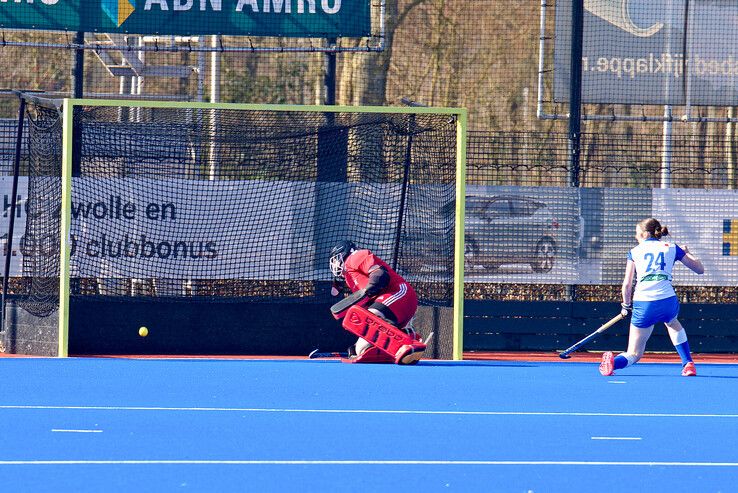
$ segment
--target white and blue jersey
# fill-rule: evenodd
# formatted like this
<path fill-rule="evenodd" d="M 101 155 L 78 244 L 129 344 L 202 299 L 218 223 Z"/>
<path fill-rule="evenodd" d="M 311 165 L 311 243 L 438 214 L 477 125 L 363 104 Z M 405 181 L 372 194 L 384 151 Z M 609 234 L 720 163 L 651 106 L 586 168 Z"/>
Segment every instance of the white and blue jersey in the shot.
<path fill-rule="evenodd" d="M 635 276 L 637 281 L 633 296 L 633 314 L 631 323 L 637 327 L 649 327 L 658 322 L 669 322 L 678 316 L 679 306 L 672 283 L 672 272 L 675 262 L 682 259 L 686 253 L 675 243 L 661 241 L 654 238 L 649 238 L 632 249 L 628 255 L 628 259 L 634 262 L 636 272 Z"/>

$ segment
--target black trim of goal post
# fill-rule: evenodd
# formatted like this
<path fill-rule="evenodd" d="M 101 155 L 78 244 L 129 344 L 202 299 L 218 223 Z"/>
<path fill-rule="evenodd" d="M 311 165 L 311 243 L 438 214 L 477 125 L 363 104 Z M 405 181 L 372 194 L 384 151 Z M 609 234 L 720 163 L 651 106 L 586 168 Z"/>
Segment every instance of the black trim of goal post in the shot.
<path fill-rule="evenodd" d="M 573 0 L 572 5 L 570 57 L 570 87 L 569 110 L 569 148 L 570 152 L 569 161 L 569 187 L 579 187 L 580 183 L 581 124 L 582 86 L 583 21 L 584 11 L 584 0 Z M 576 300 L 576 286 L 571 284 L 567 286 L 567 298 L 571 301 Z"/>
<path fill-rule="evenodd" d="M 336 221 L 336 216 L 341 217 L 340 211 L 350 210 L 345 195 L 339 195 L 339 202 L 337 203 L 333 187 L 325 186 L 330 183 L 345 185 L 348 183 L 348 160 L 349 132 L 350 124 L 337 124 L 336 112 L 327 111 L 323 113 L 325 119 L 323 127 L 318 129 L 317 138 L 316 179 L 316 190 L 314 202 L 314 216 L 313 239 L 315 246 L 314 264 L 319 271 L 328 267 L 329 252 L 339 239 L 344 238 L 348 231 L 346 223 Z M 320 284 L 324 287 L 317 291 L 324 293 L 325 299 L 331 299 L 328 294 L 332 283 L 326 282 Z"/>
<path fill-rule="evenodd" d="M 401 191 L 400 202 L 396 231 L 395 242 L 392 260 L 392 269 L 396 271 L 398 263 L 402 229 L 409 178 L 413 141 L 413 134 L 416 128 L 415 115 L 410 113 L 408 124 L 408 133 L 407 142 L 405 150 L 403 180 Z"/>
<path fill-rule="evenodd" d="M 403 218 L 409 179 L 413 141 L 413 134 L 416 128 L 415 114 L 409 114 L 408 131 L 408 138 L 405 151 L 403 183 L 401 191 L 401 197 L 395 241 L 392 262 L 392 267 L 396 272 L 399 256 L 399 250 L 401 242 L 401 235 L 403 224 Z M 412 100 L 406 97 L 402 97 L 401 102 L 407 106 L 414 107 L 425 107 L 426 105 Z"/>
<path fill-rule="evenodd" d="M 14 226 L 17 203 L 17 193 L 21 156 L 26 100 L 22 93 L 18 93 L 19 101 L 18 122 L 13 170 L 13 176 L 10 212 L 6 243 L 6 250 L 1 299 L 0 302 L 0 332 L 5 331 L 5 318 L 6 296 L 8 290 L 12 250 Z"/>

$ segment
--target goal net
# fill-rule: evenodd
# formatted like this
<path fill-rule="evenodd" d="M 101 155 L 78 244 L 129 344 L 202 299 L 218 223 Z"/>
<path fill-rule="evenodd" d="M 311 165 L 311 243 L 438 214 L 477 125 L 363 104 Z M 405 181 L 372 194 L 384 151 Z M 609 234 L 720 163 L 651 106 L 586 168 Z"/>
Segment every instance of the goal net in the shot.
<path fill-rule="evenodd" d="M 16 237 L 23 236 L 18 307 L 36 317 L 59 316 L 60 353 L 65 351 L 71 303 L 90 298 L 109 303 L 180 301 L 212 306 L 214 318 L 221 303 L 331 303 L 331 274 L 327 266 L 330 248 L 344 238 L 375 252 L 416 287 L 422 305 L 437 314 L 440 306 L 452 310 L 461 291 L 455 279 L 457 188 L 463 180 L 464 111 L 450 109 L 313 107 L 90 100 L 51 101 L 34 98 L 27 101 L 28 169 L 21 169 L 19 188 L 27 187 L 25 224 L 16 225 Z M 452 314 L 444 323 L 434 322 L 437 356 L 450 358 L 460 337 Z"/>

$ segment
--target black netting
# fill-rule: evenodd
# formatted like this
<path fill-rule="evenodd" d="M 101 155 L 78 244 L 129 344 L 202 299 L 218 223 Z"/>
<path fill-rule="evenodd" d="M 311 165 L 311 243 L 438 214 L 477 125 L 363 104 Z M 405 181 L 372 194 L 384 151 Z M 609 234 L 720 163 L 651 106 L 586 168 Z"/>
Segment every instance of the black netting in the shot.
<path fill-rule="evenodd" d="M 72 296 L 102 296 L 114 298 L 240 300 L 330 300 L 328 258 L 331 247 L 343 238 L 376 252 L 414 285 L 425 304 L 450 305 L 452 291 L 456 156 L 456 119 L 447 115 L 248 111 L 227 109 L 86 107 L 76 109 L 72 196 L 71 259 Z M 58 117 L 47 127 L 36 122 L 31 138 L 32 165 L 29 183 L 29 203 L 40 208 L 26 220 L 26 236 L 57 239 L 48 244 L 55 256 L 44 254 L 42 264 L 29 263 L 30 289 L 52 294 L 45 281 L 58 273 L 58 253 L 61 121 Z"/>
<path fill-rule="evenodd" d="M 631 123 L 628 133 L 614 133 L 595 126 L 582 135 L 579 167 L 573 170 L 569 162 L 569 136 L 562 132 L 470 132 L 467 155 L 466 240 L 467 255 L 465 271 L 466 299 L 559 300 L 571 296 L 573 286 L 578 300 L 607 301 L 618 298 L 628 251 L 635 245 L 634 232 L 636 222 L 648 217 L 657 217 L 670 230 L 669 240 L 686 246 L 712 268 L 700 277 L 678 265 L 674 281 L 685 300 L 711 303 L 736 299 L 732 290 L 737 273 L 733 258 L 738 253 L 735 151 L 735 141 L 724 133 L 708 132 L 708 124 L 691 124 L 693 135 L 672 135 L 670 139 L 644 132 L 648 124 Z"/>
<path fill-rule="evenodd" d="M 23 257 L 22 264 L 22 295 L 18 304 L 36 317 L 45 317 L 57 312 L 59 301 L 60 250 L 59 245 L 61 190 L 62 122 L 59 112 L 54 108 L 48 108 L 41 106 L 33 106 L 27 111 L 28 133 L 28 170 L 26 203 L 19 204 L 26 214 L 25 227 L 19 243 Z"/>

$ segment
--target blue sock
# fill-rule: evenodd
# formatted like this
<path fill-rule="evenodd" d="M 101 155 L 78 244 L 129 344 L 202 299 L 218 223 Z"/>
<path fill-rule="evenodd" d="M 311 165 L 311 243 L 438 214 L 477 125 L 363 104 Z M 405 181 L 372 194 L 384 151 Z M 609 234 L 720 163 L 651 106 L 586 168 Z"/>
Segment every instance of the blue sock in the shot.
<path fill-rule="evenodd" d="M 692 358 L 688 341 L 682 343 L 675 346 L 675 348 L 681 359 L 683 366 L 687 364 L 688 362 L 692 362 Z"/>
<path fill-rule="evenodd" d="M 621 354 L 614 358 L 614 369 L 620 369 L 624 368 L 628 366 L 628 359 Z"/>

